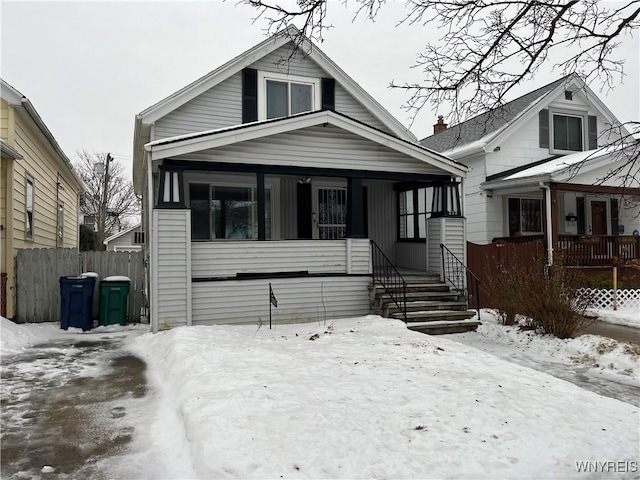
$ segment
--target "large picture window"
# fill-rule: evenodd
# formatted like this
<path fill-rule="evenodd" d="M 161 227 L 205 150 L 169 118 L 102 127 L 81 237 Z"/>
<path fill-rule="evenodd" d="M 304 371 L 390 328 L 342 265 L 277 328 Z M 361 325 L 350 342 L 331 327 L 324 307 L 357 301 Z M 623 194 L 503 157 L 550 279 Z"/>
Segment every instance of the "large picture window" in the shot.
<path fill-rule="evenodd" d="M 509 236 L 538 233 L 542 233 L 542 199 L 512 198 L 508 199 Z"/>
<path fill-rule="evenodd" d="M 34 194 L 34 190 L 33 179 L 27 176 L 26 181 L 25 216 L 25 239 L 33 239 L 33 226 Z"/>
<path fill-rule="evenodd" d="M 583 151 L 583 118 L 580 116 L 572 116 L 553 114 L 553 147 L 555 150 L 578 151 Z"/>
<path fill-rule="evenodd" d="M 398 235 L 400 240 L 420 240 L 426 238 L 427 201 L 427 188 L 419 188 L 398 193 L 398 203 L 399 209 L 398 216 L 399 222 Z"/>
<path fill-rule="evenodd" d="M 258 231 L 257 204 L 257 188 L 252 186 L 224 186 L 194 183 L 189 185 L 189 205 L 191 212 L 192 240 L 239 239 L 248 240 L 257 239 Z M 266 187 L 265 192 L 265 220 L 266 238 L 271 239 L 271 187 Z"/>
<path fill-rule="evenodd" d="M 265 72 L 260 72 L 258 82 L 260 92 L 258 96 L 260 100 L 258 116 L 261 120 L 284 117 L 291 115 L 312 111 L 320 108 L 320 83 L 319 79 L 278 74 Z"/>

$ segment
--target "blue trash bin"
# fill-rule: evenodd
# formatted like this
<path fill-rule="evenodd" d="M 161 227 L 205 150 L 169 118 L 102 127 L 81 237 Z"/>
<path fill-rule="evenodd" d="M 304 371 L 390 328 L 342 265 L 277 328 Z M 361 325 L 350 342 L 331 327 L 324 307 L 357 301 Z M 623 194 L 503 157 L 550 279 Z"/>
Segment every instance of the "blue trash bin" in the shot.
<path fill-rule="evenodd" d="M 80 328 L 84 331 L 90 330 L 92 326 L 93 295 L 96 278 L 89 276 L 68 276 L 59 278 L 61 297 L 61 316 L 60 318 L 61 328 L 66 330 L 70 327 Z"/>

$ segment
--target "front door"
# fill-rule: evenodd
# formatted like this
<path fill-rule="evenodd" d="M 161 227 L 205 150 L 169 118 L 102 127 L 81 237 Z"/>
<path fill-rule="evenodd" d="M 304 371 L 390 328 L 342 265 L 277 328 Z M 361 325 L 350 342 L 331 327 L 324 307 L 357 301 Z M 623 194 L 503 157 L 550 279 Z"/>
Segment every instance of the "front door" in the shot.
<path fill-rule="evenodd" d="M 587 205 L 586 220 L 587 234 L 594 235 L 610 235 L 609 209 L 610 199 L 605 197 L 587 197 Z"/>
<path fill-rule="evenodd" d="M 319 239 L 340 239 L 346 237 L 347 199 L 347 189 L 343 187 L 338 187 L 333 186 L 329 187 L 315 187 L 313 218 L 314 230 L 314 238 Z"/>

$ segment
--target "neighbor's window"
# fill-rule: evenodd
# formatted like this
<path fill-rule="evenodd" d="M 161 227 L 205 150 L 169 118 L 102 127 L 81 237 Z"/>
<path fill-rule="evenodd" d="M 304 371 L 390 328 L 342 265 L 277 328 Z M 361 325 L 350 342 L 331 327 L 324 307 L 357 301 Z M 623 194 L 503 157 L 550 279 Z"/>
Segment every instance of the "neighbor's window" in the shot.
<path fill-rule="evenodd" d="M 257 203 L 257 188 L 249 186 L 223 186 L 204 184 L 189 184 L 190 204 L 192 222 L 192 240 L 237 239 L 256 239 L 258 234 Z M 271 187 L 266 187 L 265 192 L 265 210 L 266 238 L 271 239 Z"/>
<path fill-rule="evenodd" d="M 398 197 L 399 212 L 398 217 L 399 222 L 398 229 L 399 239 L 410 240 L 426 239 L 427 200 L 427 188 L 416 189 L 399 192 Z"/>
<path fill-rule="evenodd" d="M 259 72 L 259 99 L 259 120 L 277 118 L 320 109 L 320 79 Z"/>
<path fill-rule="evenodd" d="M 509 236 L 520 234 L 542 233 L 542 199 L 513 198 L 508 198 L 509 220 Z"/>
<path fill-rule="evenodd" d="M 34 197 L 34 192 L 33 179 L 27 176 L 26 183 L 26 196 L 25 203 L 26 207 L 25 224 L 25 237 L 28 239 L 33 239 L 33 219 Z"/>
<path fill-rule="evenodd" d="M 58 203 L 57 222 L 57 244 L 60 248 L 63 246 L 64 224 L 64 205 L 63 201 Z"/>
<path fill-rule="evenodd" d="M 553 148 L 556 150 L 579 151 L 583 151 L 583 118 L 580 116 L 572 116 L 553 114 Z"/>

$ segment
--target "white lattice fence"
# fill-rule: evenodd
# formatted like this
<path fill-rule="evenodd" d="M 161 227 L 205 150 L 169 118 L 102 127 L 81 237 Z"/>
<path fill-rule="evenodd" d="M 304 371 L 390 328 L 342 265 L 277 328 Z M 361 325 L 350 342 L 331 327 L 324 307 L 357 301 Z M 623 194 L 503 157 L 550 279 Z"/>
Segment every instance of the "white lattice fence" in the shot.
<path fill-rule="evenodd" d="M 617 289 L 617 306 L 618 310 L 627 310 L 640 309 L 640 289 Z M 611 309 L 613 308 L 613 289 L 594 289 L 586 288 L 581 290 L 588 294 L 593 296 L 594 304 L 594 308 Z"/>

